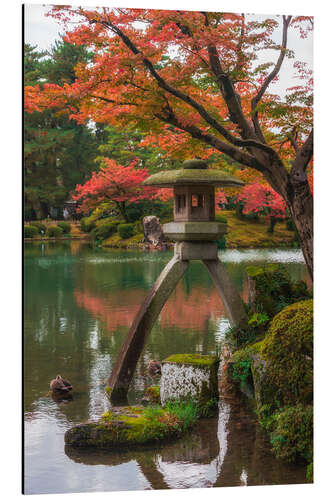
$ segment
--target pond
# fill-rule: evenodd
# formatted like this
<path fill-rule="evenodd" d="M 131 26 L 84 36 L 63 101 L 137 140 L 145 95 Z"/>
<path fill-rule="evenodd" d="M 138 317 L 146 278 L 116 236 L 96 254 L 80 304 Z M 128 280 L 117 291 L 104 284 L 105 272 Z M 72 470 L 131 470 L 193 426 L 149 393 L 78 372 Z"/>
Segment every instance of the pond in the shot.
<path fill-rule="evenodd" d="M 96 418 L 111 406 L 104 392 L 105 383 L 130 325 L 141 303 L 161 270 L 171 257 L 172 252 L 152 252 L 106 250 L 78 241 L 58 243 L 30 243 L 25 245 L 24 411 L 25 421 L 25 451 L 24 456 L 25 494 L 132 490 L 300 483 L 305 482 L 305 467 L 282 463 L 274 458 L 266 435 L 256 423 L 252 411 L 239 399 L 220 400 L 218 417 L 201 421 L 194 431 L 175 442 L 143 450 L 110 452 L 77 451 L 64 446 L 64 432 L 77 423 Z M 222 302 L 202 262 L 193 262 L 164 307 L 151 333 L 139 362 L 129 396 L 129 403 L 140 402 L 144 391 L 151 383 L 146 371 L 150 359 L 161 360 L 174 353 L 190 353 L 215 354 L 220 348 L 229 325 Z M 247 265 L 268 262 L 284 262 L 294 279 L 308 279 L 301 250 L 220 250 L 220 256 L 245 300 L 247 296 L 245 269 Z M 49 395 L 49 383 L 59 373 L 73 383 L 73 400 L 61 405 Z"/>

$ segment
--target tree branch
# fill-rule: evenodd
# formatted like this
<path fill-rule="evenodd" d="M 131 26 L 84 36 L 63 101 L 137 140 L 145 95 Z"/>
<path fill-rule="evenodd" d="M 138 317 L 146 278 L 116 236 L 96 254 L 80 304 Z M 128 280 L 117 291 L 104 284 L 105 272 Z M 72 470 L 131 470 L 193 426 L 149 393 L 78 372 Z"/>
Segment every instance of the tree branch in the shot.
<path fill-rule="evenodd" d="M 313 154 L 313 128 L 309 135 L 301 148 L 298 149 L 295 160 L 292 167 L 290 174 L 292 182 L 300 182 L 306 179 L 305 171 L 308 165 L 312 158 Z"/>
<path fill-rule="evenodd" d="M 251 106 L 254 111 L 258 104 L 268 87 L 272 80 L 276 77 L 280 70 L 283 61 L 285 57 L 286 48 L 287 44 L 287 33 L 288 29 L 292 16 L 283 16 L 283 32 L 281 48 L 278 60 L 275 66 L 271 72 L 266 78 L 258 92 L 256 96 L 252 99 Z"/>
<path fill-rule="evenodd" d="M 194 138 L 199 140 L 213 147 L 219 151 L 226 154 L 238 162 L 262 172 L 266 169 L 255 157 L 221 140 L 217 137 L 211 134 L 203 132 L 201 129 L 194 125 L 188 124 L 183 124 L 170 107 L 166 106 L 161 113 L 155 113 L 156 118 L 164 122 L 172 125 L 190 134 Z"/>
<path fill-rule="evenodd" d="M 258 137 L 262 142 L 266 142 L 264 137 L 259 123 L 258 114 L 256 110 L 257 106 L 268 87 L 272 80 L 276 77 L 279 72 L 282 65 L 283 60 L 284 60 L 287 43 L 287 33 L 290 22 L 292 16 L 283 16 L 283 31 L 281 48 L 279 57 L 277 62 L 274 68 L 265 80 L 256 95 L 251 102 L 251 108 L 253 113 L 252 122 L 254 126 L 256 133 Z"/>

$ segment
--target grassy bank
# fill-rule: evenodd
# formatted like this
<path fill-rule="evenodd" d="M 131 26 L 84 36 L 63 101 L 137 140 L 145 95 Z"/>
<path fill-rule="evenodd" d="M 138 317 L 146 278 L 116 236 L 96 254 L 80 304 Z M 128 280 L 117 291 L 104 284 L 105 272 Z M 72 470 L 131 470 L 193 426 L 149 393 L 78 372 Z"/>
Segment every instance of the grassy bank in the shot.
<path fill-rule="evenodd" d="M 275 227 L 273 233 L 267 233 L 268 223 L 267 218 L 261 217 L 257 220 L 239 219 L 233 211 L 220 211 L 219 215 L 225 217 L 228 222 L 228 232 L 226 236 L 227 248 L 263 248 L 286 247 L 297 247 L 298 245 L 295 241 L 295 236 L 293 231 L 287 230 L 285 222 L 278 222 Z M 140 233 L 135 234 L 129 238 L 123 240 L 117 232 L 101 242 L 101 246 L 115 248 L 133 248 L 144 249 L 147 245 L 144 241 L 144 235 Z M 29 241 L 65 239 L 89 239 L 91 235 L 82 231 L 78 222 L 71 223 L 71 230 L 69 234 L 61 236 L 57 238 L 51 238 L 45 235 L 37 235 L 32 238 L 25 238 L 25 241 Z M 55 221 L 43 221 L 45 225 L 55 224 Z"/>
<path fill-rule="evenodd" d="M 298 245 L 295 241 L 294 232 L 286 229 L 286 222 L 278 222 L 275 227 L 273 233 L 268 233 L 267 230 L 269 226 L 267 219 L 261 216 L 257 221 L 238 218 L 234 212 L 230 211 L 220 211 L 219 214 L 227 219 L 228 223 L 228 232 L 226 236 L 227 248 L 263 248 L 286 247 L 297 247 Z M 127 239 L 121 239 L 119 235 L 115 234 L 103 241 L 102 246 L 120 248 L 131 248 L 144 247 L 143 240 L 144 238 L 142 232 Z"/>

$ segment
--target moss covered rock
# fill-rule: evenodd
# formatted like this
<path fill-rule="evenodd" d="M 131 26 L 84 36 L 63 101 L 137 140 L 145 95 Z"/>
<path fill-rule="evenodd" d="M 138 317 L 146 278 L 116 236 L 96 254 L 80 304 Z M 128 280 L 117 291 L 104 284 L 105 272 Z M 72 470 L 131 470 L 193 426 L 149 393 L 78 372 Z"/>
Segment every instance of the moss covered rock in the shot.
<path fill-rule="evenodd" d="M 195 354 L 175 354 L 162 361 L 161 389 L 160 393 L 161 397 L 161 403 L 163 406 L 169 401 L 180 401 L 190 399 L 199 403 L 201 409 L 218 399 L 218 382 L 217 375 L 219 362 L 218 358 L 214 356 Z"/>
<path fill-rule="evenodd" d="M 91 447 L 105 449 L 117 449 L 121 446 L 125 447 L 130 446 L 143 445 L 148 443 L 157 442 L 180 436 L 189 427 L 194 424 L 198 417 L 198 409 L 194 404 L 189 402 L 178 406 L 169 406 L 164 409 L 159 406 L 149 407 L 145 408 L 142 406 L 117 407 L 104 413 L 98 421 L 79 424 L 68 430 L 65 434 L 65 444 L 75 447 Z"/>
<path fill-rule="evenodd" d="M 293 462 L 301 458 L 311 463 L 313 459 L 313 409 L 312 405 L 302 405 L 300 404 L 293 407 L 287 407 L 275 415 L 275 428 L 271 435 L 271 441 L 273 446 L 273 450 L 278 458 Z"/>
<path fill-rule="evenodd" d="M 287 307 L 274 317 L 267 334 L 261 345 L 260 353 L 262 358 L 267 361 L 266 378 L 267 383 L 276 387 L 275 397 L 284 405 L 301 403 L 308 404 L 312 402 L 313 392 L 313 300 L 308 300 L 295 303 Z"/>

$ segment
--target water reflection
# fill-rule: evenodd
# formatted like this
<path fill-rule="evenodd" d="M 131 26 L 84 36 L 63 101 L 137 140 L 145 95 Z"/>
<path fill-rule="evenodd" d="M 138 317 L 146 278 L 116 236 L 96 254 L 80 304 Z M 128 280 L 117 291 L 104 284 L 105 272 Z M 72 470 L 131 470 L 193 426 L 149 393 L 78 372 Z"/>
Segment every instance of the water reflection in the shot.
<path fill-rule="evenodd" d="M 133 489 L 194 487 L 251 484 L 274 484 L 303 482 L 305 469 L 282 465 L 270 455 L 269 444 L 256 426 L 251 413 L 236 402 L 225 401 L 221 406 L 218 420 L 200 423 L 194 433 L 158 449 L 110 454 L 64 450 L 64 432 L 74 424 L 96 418 L 110 406 L 105 394 L 104 385 L 129 327 L 143 298 L 170 257 L 170 252 L 148 254 L 136 252 L 106 251 L 76 242 L 28 244 L 25 251 L 25 293 L 24 376 L 25 434 L 25 472 L 27 493 L 52 493 L 83 491 L 105 491 Z M 152 331 L 139 362 L 129 396 L 130 403 L 138 402 L 147 386 L 151 383 L 146 371 L 150 359 L 162 359 L 173 353 L 198 352 L 204 354 L 215 353 L 229 325 L 218 295 L 204 266 L 199 262 L 194 262 L 170 297 Z M 306 278 L 306 273 L 300 251 L 241 251 L 229 250 L 220 254 L 245 300 L 246 294 L 245 267 L 253 262 L 276 261 L 288 262 L 288 269 L 295 279 Z M 49 382 L 59 372 L 73 384 L 73 401 L 53 401 L 49 391 Z"/>

